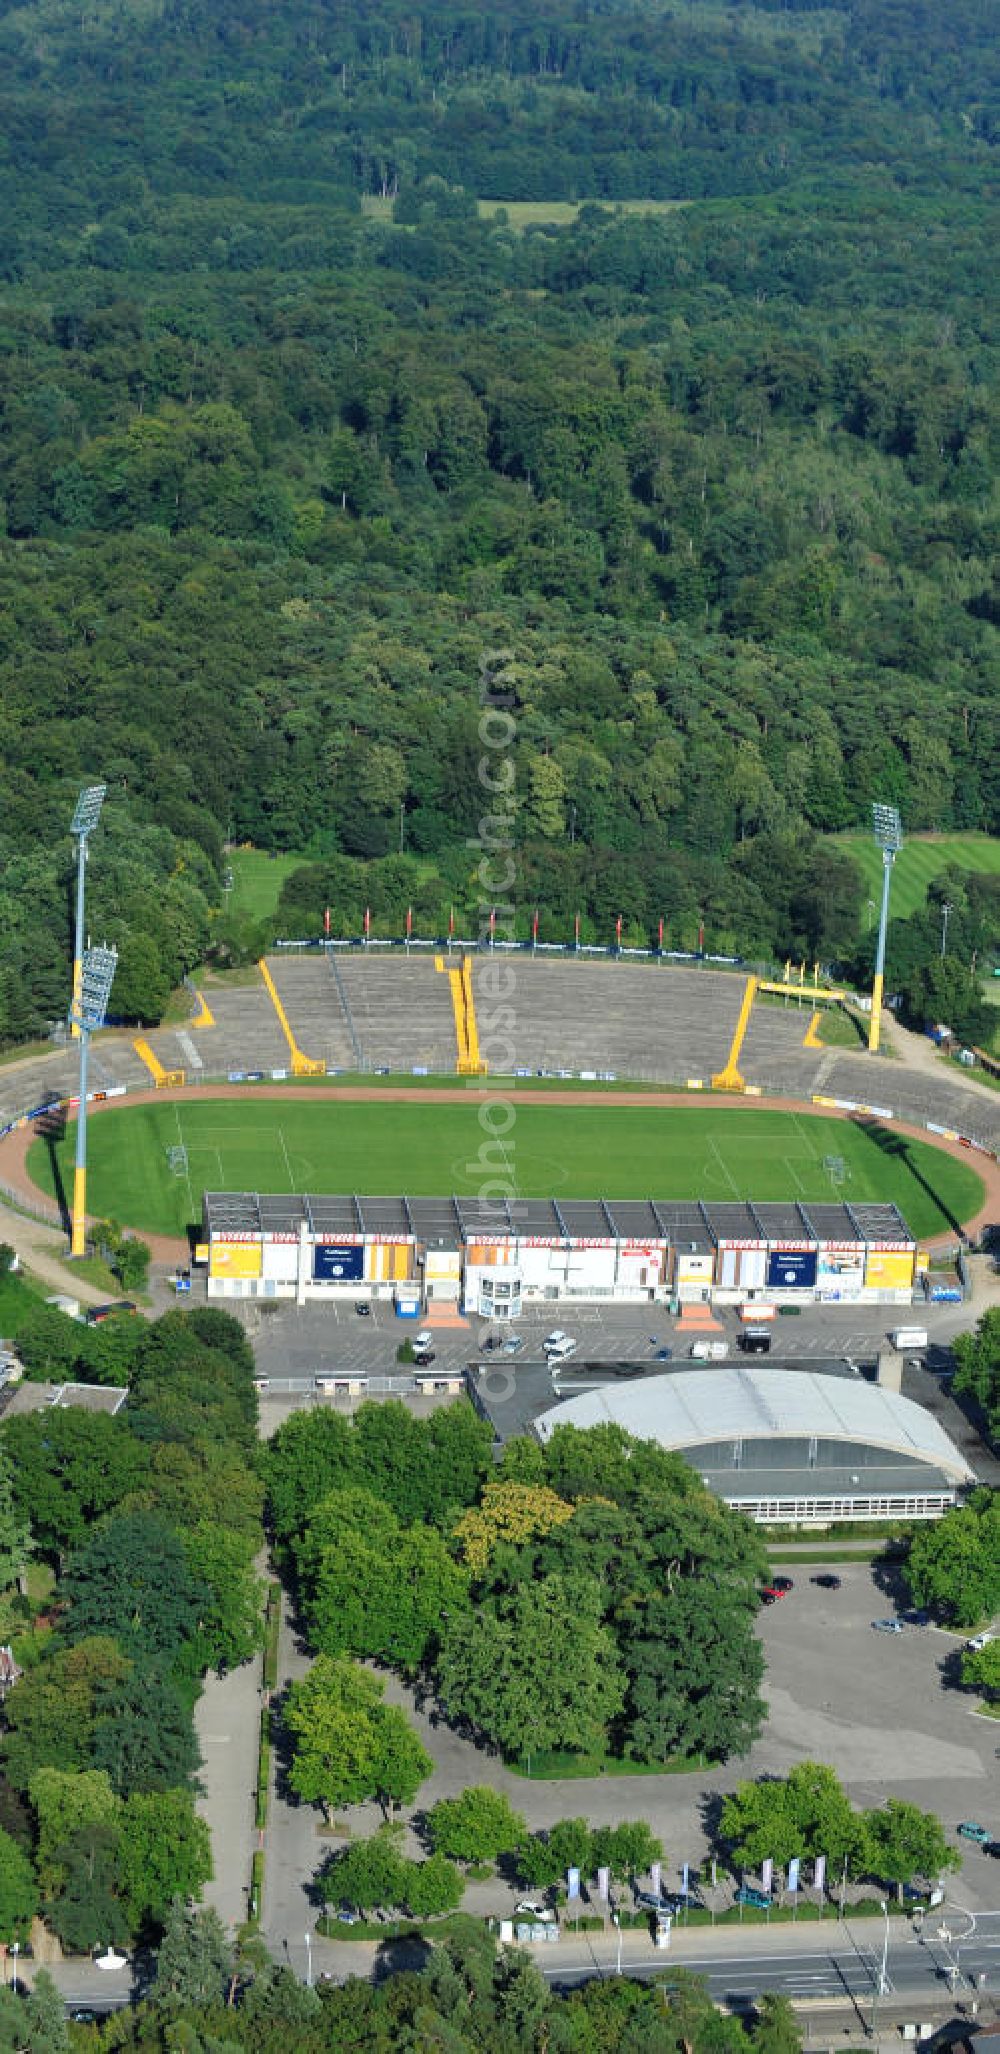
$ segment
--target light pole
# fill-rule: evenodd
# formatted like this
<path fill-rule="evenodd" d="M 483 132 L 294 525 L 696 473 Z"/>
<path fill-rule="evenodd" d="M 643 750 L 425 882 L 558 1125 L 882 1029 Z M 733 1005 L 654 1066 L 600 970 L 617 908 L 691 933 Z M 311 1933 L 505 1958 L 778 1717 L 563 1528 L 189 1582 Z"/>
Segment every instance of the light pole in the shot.
<path fill-rule="evenodd" d="M 885 955 L 890 886 L 893 866 L 903 842 L 899 809 L 889 805 L 876 803 L 872 807 L 874 837 L 882 852 L 883 874 L 880 915 L 872 996 L 869 1042 L 869 1052 L 877 1052 L 879 1047 L 884 980 Z"/>
<path fill-rule="evenodd" d="M 70 829 L 77 842 L 77 867 L 73 983 L 73 1000 L 70 1021 L 72 1038 L 78 1038 L 80 1030 L 73 1017 L 79 1006 L 81 970 L 84 946 L 85 925 L 84 920 L 85 880 L 89 836 L 97 826 L 106 793 L 106 785 L 102 783 L 84 788 L 79 794 Z"/>
<path fill-rule="evenodd" d="M 619 1914 L 616 1912 L 611 1915 L 617 1934 L 617 1947 L 616 1974 L 620 1977 L 622 1973 L 622 1928 Z"/>
<path fill-rule="evenodd" d="M 306 1979 L 307 1987 L 312 1988 L 313 1981 L 312 1971 L 311 1934 L 308 1930 L 305 1934 L 305 1941 L 307 1961 L 307 1968 Z"/>
<path fill-rule="evenodd" d="M 102 946 L 87 949 L 82 957 L 78 1003 L 74 1004 L 70 1017 L 79 1034 L 79 1073 L 76 1148 L 71 1229 L 71 1256 L 84 1256 L 86 1237 L 86 1192 L 87 1074 L 90 1035 L 103 1025 L 117 962 L 117 949 Z"/>
<path fill-rule="evenodd" d="M 948 920 L 953 908 L 952 902 L 944 901 L 942 905 L 942 929 L 940 953 L 942 960 L 946 954 Z"/>
<path fill-rule="evenodd" d="M 883 1955 L 879 1969 L 879 1981 L 875 1986 L 871 2003 L 871 2038 L 875 2039 L 875 2030 L 879 2021 L 879 1996 L 884 1996 L 889 1986 L 885 1972 L 889 1958 L 889 1898 L 881 1898 L 881 1908 L 885 1922 L 885 1937 L 883 1937 Z"/>

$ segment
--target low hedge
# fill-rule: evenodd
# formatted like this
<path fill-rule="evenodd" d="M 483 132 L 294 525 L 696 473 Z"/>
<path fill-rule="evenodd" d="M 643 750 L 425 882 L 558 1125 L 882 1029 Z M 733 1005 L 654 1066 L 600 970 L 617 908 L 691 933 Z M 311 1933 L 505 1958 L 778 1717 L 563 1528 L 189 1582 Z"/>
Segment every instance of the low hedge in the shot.
<path fill-rule="evenodd" d="M 255 1928 L 259 1926 L 262 1912 L 264 1873 L 264 1852 L 259 1849 L 254 1851 L 252 1858 L 250 1895 L 248 1913 L 248 1924 Z"/>
<path fill-rule="evenodd" d="M 270 1763 L 271 1748 L 270 1741 L 270 1730 L 271 1718 L 269 1706 L 262 1707 L 260 1731 L 255 1816 L 257 1830 L 263 1831 L 267 1823 Z"/>
<path fill-rule="evenodd" d="M 265 1633 L 263 1663 L 263 1686 L 266 1691 L 275 1691 L 278 1681 L 278 1647 L 281 1613 L 281 1591 L 278 1583 L 271 1583 L 268 1590 L 265 1612 Z"/>

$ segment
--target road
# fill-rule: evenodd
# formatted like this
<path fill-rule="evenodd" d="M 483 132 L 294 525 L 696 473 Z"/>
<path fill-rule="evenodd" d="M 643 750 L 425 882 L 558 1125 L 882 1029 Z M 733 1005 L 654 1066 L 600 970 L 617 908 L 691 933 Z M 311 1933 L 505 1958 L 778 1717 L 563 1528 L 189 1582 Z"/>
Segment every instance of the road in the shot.
<path fill-rule="evenodd" d="M 985 2026 L 1000 2014 L 1000 1911 L 983 1913 L 975 1920 L 949 1904 L 926 1916 L 922 1933 L 914 1921 L 891 1920 L 882 1982 L 884 1930 L 881 1920 L 838 1920 L 832 1914 L 823 1925 L 811 1924 L 684 1929 L 676 1923 L 667 1950 L 657 1949 L 646 1932 L 626 1931 L 619 1936 L 609 1924 L 602 1933 L 531 1946 L 528 1950 L 546 1979 L 560 1988 L 620 1972 L 634 1978 L 653 1979 L 680 1968 L 704 1978 L 714 2001 L 740 2012 L 772 1990 L 788 1996 L 807 2016 L 815 2013 L 870 2032 L 873 2018 L 885 2028 L 975 2009 Z M 383 1950 L 368 1942 L 305 1946 L 305 1933 L 272 1950 L 303 1979 L 311 1973 L 371 1977 L 381 1954 L 399 1967 L 424 1956 L 411 1942 L 388 1943 Z M 131 1970 L 105 1977 L 92 1963 L 65 1961 L 50 1969 L 69 2010 L 85 2005 L 103 2013 L 130 2002 Z"/>
<path fill-rule="evenodd" d="M 907 2008 L 918 2017 L 947 1998 L 991 2008 L 1000 1992 L 1000 1912 L 983 1914 L 965 1944 L 957 1936 L 971 1927 L 965 1915 L 942 1907 L 924 1919 L 925 1929 L 891 1920 L 882 1981 L 884 1930 L 881 1920 L 829 1922 L 826 1931 L 816 1926 L 675 1931 L 665 1955 L 642 1935 L 622 1934 L 622 1970 L 630 1975 L 655 1976 L 673 1964 L 704 1977 L 713 1998 L 736 2009 L 754 2002 L 766 1991 L 778 1990 L 798 2003 L 840 2003 L 846 1996 L 870 2019 L 873 2000 L 886 2015 L 900 2016 Z M 617 1934 L 598 1936 L 596 1948 L 569 1941 L 559 1943 L 559 1962 L 546 1958 L 557 1950 L 534 1947 L 533 1952 L 548 1979 L 561 1983 L 585 1980 L 589 1974 L 617 1972 Z"/>
<path fill-rule="evenodd" d="M 962 2012 L 988 2023 L 1000 2016 L 1000 1911 L 982 1914 L 975 1925 L 957 1908 L 943 1907 L 927 1916 L 923 1933 L 916 1922 L 891 1919 L 883 1973 L 884 1926 L 880 1919 L 838 1921 L 832 1914 L 824 1925 L 810 1924 L 682 1929 L 676 1923 L 666 1949 L 657 1948 L 646 1931 L 616 1931 L 609 1923 L 601 1933 L 530 1945 L 528 1950 L 546 1979 L 560 1988 L 619 1973 L 650 1981 L 679 1969 L 703 1977 L 714 2001 L 736 2011 L 745 2011 L 771 1990 L 785 1995 L 808 2016 L 815 2013 L 870 2034 L 873 2022 L 885 2029 Z M 385 1966 L 419 1965 L 420 1954 L 406 1940 L 378 1945 L 367 1942 L 333 1944 L 323 1951 L 322 1971 L 339 1979 L 352 1975 L 371 1976 L 381 1959 Z M 306 1973 L 306 1952 L 301 1942 L 289 1949 L 290 1964 L 300 1976 Z"/>

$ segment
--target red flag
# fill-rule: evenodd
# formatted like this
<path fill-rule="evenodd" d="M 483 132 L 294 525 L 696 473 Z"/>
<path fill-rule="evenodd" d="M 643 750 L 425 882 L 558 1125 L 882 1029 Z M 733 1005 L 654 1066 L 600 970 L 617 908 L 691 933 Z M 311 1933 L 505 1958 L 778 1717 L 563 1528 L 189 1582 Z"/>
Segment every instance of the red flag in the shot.
<path fill-rule="evenodd" d="M 664 921 L 662 915 L 659 920 L 658 941 L 658 946 L 661 953 L 663 949 L 664 935 Z"/>
<path fill-rule="evenodd" d="M 448 931 L 449 939 L 453 938 L 455 926 L 455 919 L 454 908 L 452 905 L 449 912 Z"/>
<path fill-rule="evenodd" d="M 622 915 L 618 915 L 616 923 L 616 944 L 620 948 L 622 933 Z"/>
<path fill-rule="evenodd" d="M 495 934 L 496 916 L 496 912 L 495 908 L 491 908 L 489 919 L 489 929 L 491 945 L 492 945 Z"/>
<path fill-rule="evenodd" d="M 532 941 L 537 943 L 539 922 L 539 913 L 537 907 L 533 914 L 532 933 Z"/>
<path fill-rule="evenodd" d="M 324 912 L 324 933 L 328 938 L 330 934 L 330 909 L 328 905 Z"/>
<path fill-rule="evenodd" d="M 370 934 L 370 908 L 366 906 L 364 913 L 364 935 L 367 942 Z"/>
<path fill-rule="evenodd" d="M 407 906 L 406 915 L 406 937 L 409 941 L 412 931 L 412 907 Z"/>
<path fill-rule="evenodd" d="M 575 947 L 579 950 L 580 942 L 580 913 L 575 914 L 574 927 Z"/>

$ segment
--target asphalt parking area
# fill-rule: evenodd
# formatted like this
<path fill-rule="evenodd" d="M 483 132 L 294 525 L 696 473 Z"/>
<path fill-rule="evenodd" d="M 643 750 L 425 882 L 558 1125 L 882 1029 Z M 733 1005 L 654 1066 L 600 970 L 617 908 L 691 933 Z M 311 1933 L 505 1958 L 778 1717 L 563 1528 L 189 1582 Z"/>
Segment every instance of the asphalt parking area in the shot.
<path fill-rule="evenodd" d="M 951 1890 L 965 1902 L 995 1903 L 1000 1895 L 1000 1864 L 955 1836 L 959 1820 L 977 1818 L 1000 1840 L 1000 1778 L 997 1774 L 998 1723 L 976 1715 L 976 1695 L 957 1687 L 957 1661 L 963 1638 L 929 1627 L 908 1626 L 900 1636 L 874 1631 L 873 1620 L 903 1615 L 907 1607 L 903 1581 L 865 1563 L 841 1562 L 831 1566 L 843 1583 L 838 1592 L 811 1586 L 810 1575 L 824 1572 L 822 1566 L 799 1565 L 790 1558 L 782 1566 L 795 1582 L 792 1592 L 760 1613 L 760 1631 L 769 1664 L 765 1688 L 770 1710 L 767 1727 L 752 1756 L 754 1774 L 773 1768 L 784 1774 L 795 1759 L 813 1759 L 833 1766 L 856 1804 L 870 1807 L 895 1794 L 936 1813 L 963 1854 L 963 1869 Z"/>

